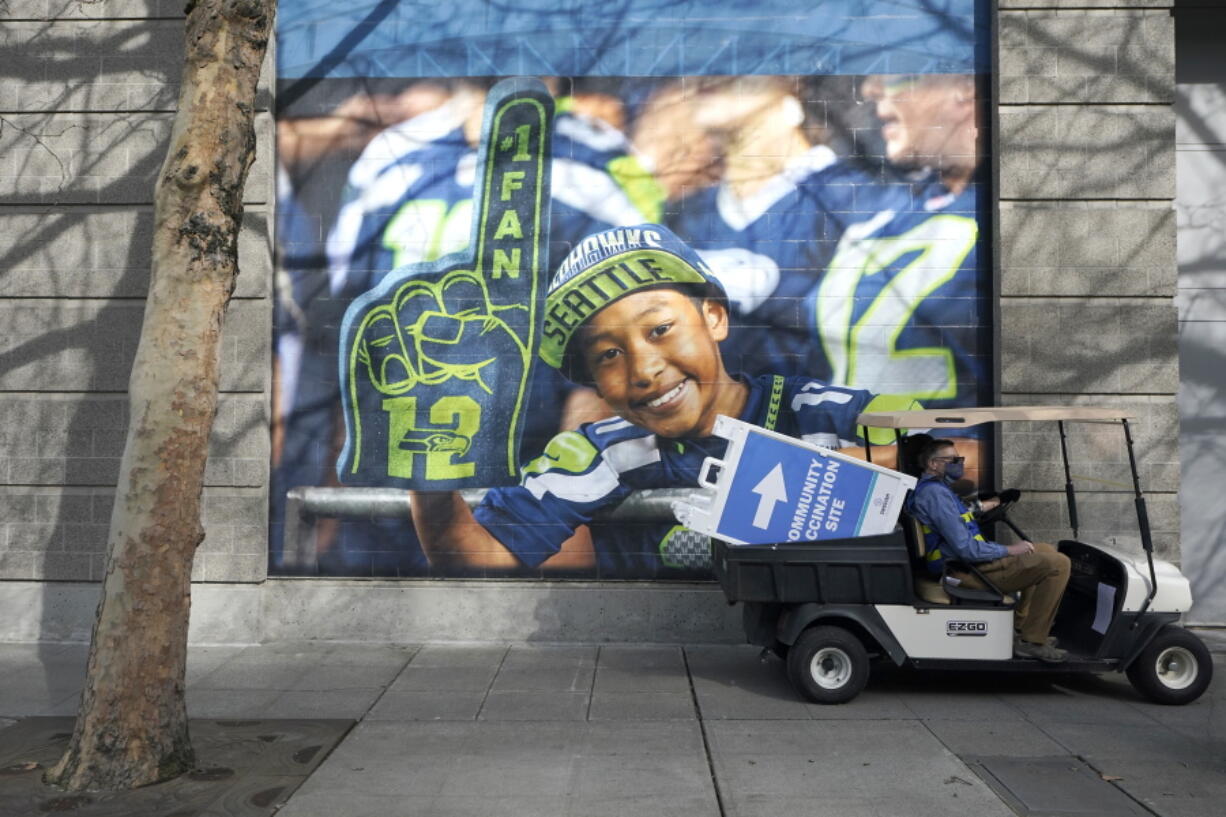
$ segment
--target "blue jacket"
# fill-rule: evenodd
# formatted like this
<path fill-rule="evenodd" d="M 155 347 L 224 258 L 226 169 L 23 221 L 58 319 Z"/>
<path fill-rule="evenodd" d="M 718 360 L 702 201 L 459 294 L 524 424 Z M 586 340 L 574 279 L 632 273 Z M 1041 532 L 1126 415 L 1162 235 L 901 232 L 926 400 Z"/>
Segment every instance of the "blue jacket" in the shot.
<path fill-rule="evenodd" d="M 940 574 L 948 557 L 971 563 L 987 562 L 1009 555 L 1005 546 L 985 539 L 971 513 L 943 478 L 923 476 L 905 504 L 907 512 L 922 524 L 926 547 L 926 563 L 930 572 Z"/>

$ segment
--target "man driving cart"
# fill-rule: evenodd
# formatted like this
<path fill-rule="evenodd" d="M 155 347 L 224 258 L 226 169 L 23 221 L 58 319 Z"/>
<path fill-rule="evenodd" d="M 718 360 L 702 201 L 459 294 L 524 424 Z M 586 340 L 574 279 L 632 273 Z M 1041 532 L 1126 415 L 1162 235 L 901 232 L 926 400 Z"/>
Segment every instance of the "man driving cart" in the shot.
<path fill-rule="evenodd" d="M 948 570 L 948 579 L 974 589 L 988 589 L 976 573 L 945 564 L 954 560 L 972 566 L 1006 594 L 1020 591 L 1021 597 L 1014 610 L 1014 655 L 1054 663 L 1063 662 L 1068 654 L 1056 646 L 1049 633 L 1070 575 L 1070 560 L 1049 544 L 1023 540 L 1008 546 L 985 539 L 973 517 L 950 485 L 963 477 L 964 457 L 959 456 L 953 441 L 934 438 L 919 450 L 918 464 L 922 470 L 920 480 L 905 506 L 908 512 L 923 525 L 926 549 L 925 564 L 930 573 L 940 577 Z"/>
<path fill-rule="evenodd" d="M 1198 700 L 1213 679 L 1213 660 L 1203 641 L 1179 624 L 1192 602 L 1189 581 L 1174 564 L 1156 557 L 1128 414 L 1115 408 L 1079 406 L 1013 406 L 999 407 L 863 412 L 856 419 L 861 428 L 894 430 L 903 466 L 922 477 L 902 525 L 887 534 L 747 545 L 721 539 L 713 529 L 713 566 L 728 601 L 743 604 L 746 639 L 785 659 L 788 679 L 805 699 L 826 705 L 850 701 L 866 686 L 872 660 L 923 671 L 1089 674 L 1123 671 L 1138 693 L 1159 704 L 1182 705 Z M 1049 521 L 1053 528 L 1067 521 L 1070 533 L 1058 539 L 1058 552 L 1031 541 L 1006 515 L 1019 496 L 1012 490 L 1000 493 L 999 505 L 982 518 L 1006 523 L 1021 541 L 1011 549 L 983 538 L 958 494 L 959 452 L 949 440 L 920 443 L 921 434 L 904 436 L 903 429 L 962 429 L 998 423 L 1026 423 L 1029 434 L 1042 425 L 1057 431 L 1064 476 L 1065 513 Z M 1096 542 L 1102 532 L 1081 530 L 1075 482 L 1095 478 L 1072 473 L 1068 426 L 1094 425 L 1096 438 L 1112 426 L 1122 432 L 1141 550 Z M 929 590 L 927 554 L 932 547 L 943 552 L 945 583 Z M 739 460 L 728 454 L 715 486 L 736 482 Z M 1022 590 L 1017 606 L 1009 594 Z M 1098 501 L 1114 499 L 1104 491 Z M 1021 643 L 1014 625 L 1023 627 Z"/>

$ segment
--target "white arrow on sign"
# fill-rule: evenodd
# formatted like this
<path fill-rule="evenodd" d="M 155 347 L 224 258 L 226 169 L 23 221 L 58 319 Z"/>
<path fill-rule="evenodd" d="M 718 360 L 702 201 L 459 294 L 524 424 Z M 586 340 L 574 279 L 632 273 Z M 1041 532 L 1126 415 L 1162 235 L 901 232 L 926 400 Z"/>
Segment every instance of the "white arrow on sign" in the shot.
<path fill-rule="evenodd" d="M 757 485 L 750 490 L 754 493 L 759 494 L 760 500 L 752 523 L 754 527 L 764 530 L 768 529 L 775 505 L 780 502 L 787 502 L 787 497 L 783 474 L 782 463 L 777 463 L 775 467 L 763 477 Z"/>

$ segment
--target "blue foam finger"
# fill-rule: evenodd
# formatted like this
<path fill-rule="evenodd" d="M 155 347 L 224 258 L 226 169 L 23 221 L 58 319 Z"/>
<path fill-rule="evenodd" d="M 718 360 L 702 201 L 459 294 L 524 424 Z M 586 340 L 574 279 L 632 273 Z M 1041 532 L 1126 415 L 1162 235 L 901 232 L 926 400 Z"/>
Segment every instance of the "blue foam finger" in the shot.
<path fill-rule="evenodd" d="M 430 262 L 399 267 L 348 306 L 341 328 L 340 364 L 346 437 L 337 465 L 338 478 L 346 485 L 443 490 L 511 484 L 517 482 L 520 438 L 525 422 L 530 383 L 540 344 L 543 315 L 541 307 L 548 245 L 553 99 L 538 80 L 519 78 L 501 81 L 488 93 L 478 158 L 470 249 Z"/>

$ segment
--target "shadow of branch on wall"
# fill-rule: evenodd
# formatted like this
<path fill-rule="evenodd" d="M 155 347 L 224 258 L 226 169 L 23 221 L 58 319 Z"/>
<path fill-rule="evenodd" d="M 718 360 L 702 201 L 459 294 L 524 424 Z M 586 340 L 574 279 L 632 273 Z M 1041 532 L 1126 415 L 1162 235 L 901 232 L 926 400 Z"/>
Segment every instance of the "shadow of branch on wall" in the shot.
<path fill-rule="evenodd" d="M 0 556 L 5 578 L 94 583 L 102 578 L 111 511 L 128 422 L 127 385 L 139 335 L 149 279 L 153 189 L 165 152 L 176 105 L 182 55 L 183 21 L 156 17 L 164 7 L 150 0 L 143 5 L 150 19 L 103 21 L 95 4 L 64 5 L 59 21 L 6 19 L 0 54 L 0 110 L 0 279 L 6 295 L 0 315 L 0 412 L 7 456 L 0 496 L 7 546 Z M 233 496 L 262 511 L 267 463 L 267 420 L 262 391 L 267 374 L 265 299 L 269 229 L 257 187 L 248 198 L 254 205 L 245 220 L 244 261 L 224 355 L 225 382 L 206 475 L 205 554 L 232 558 L 241 525 L 259 514 L 235 518 Z M 76 585 L 43 585 L 40 641 L 88 639 L 74 605 Z"/>

